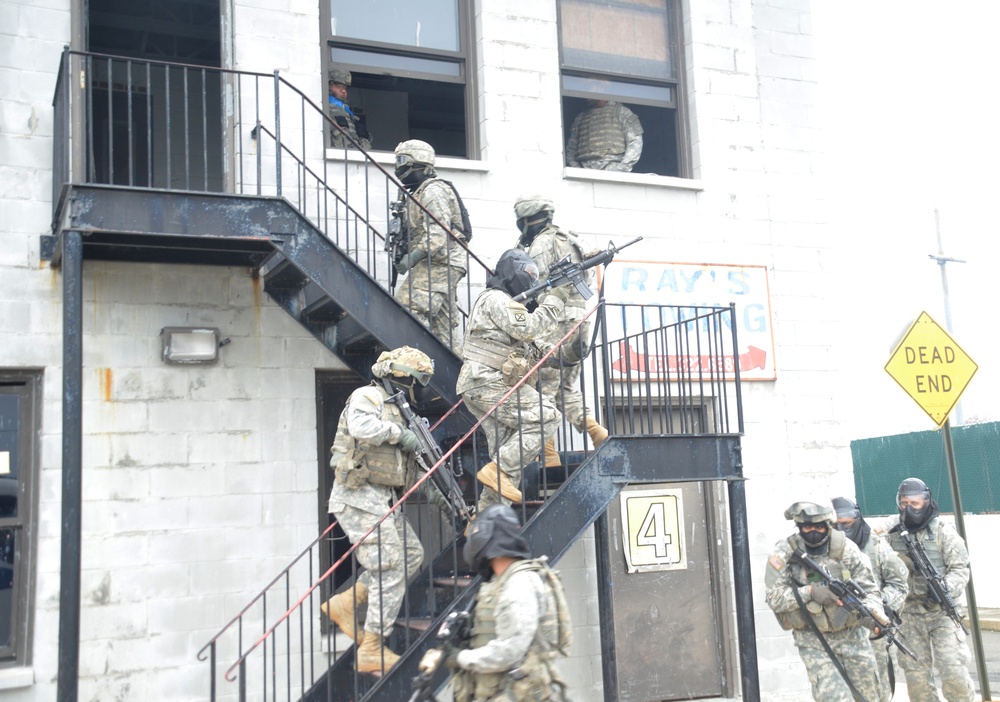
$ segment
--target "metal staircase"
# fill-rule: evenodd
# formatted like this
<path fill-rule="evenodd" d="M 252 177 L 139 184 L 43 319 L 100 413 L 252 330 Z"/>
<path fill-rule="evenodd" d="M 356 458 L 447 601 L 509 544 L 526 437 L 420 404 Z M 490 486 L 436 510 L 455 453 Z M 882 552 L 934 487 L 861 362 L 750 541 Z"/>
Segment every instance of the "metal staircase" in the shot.
<path fill-rule="evenodd" d="M 55 92 L 53 234 L 42 237 L 42 256 L 64 269 L 67 318 L 66 359 L 79 358 L 63 367 L 68 389 L 83 384 L 79 349 L 80 279 L 83 259 L 246 267 L 276 303 L 363 378 L 380 351 L 406 344 L 422 349 L 437 361 L 431 387 L 437 399 L 420 408 L 421 414 L 444 418 L 434 435 L 453 444 L 437 470 L 473 471 L 479 464 L 457 459 L 481 454 L 476 421 L 453 392 L 461 360 L 391 295 L 384 237 L 396 181 L 363 150 L 363 162 L 330 159 L 322 144 L 326 130 L 337 128 L 318 105 L 278 76 L 128 59 L 65 51 Z M 743 427 L 732 308 L 636 308 L 626 305 L 609 315 L 603 303 L 593 314 L 601 334 L 582 379 L 589 414 L 601 417 L 613 436 L 596 451 L 588 451 L 583 436 L 564 425 L 558 435 L 567 469 L 548 473 L 536 464 L 525 469 L 525 532 L 535 552 L 556 561 L 605 510 L 625 484 L 721 479 L 731 485 L 731 517 L 741 542 L 733 547 L 749 599 L 749 569 L 742 559 L 746 536 L 739 440 Z M 331 530 L 324 532 L 198 655 L 211 661 L 211 699 L 216 699 L 219 669 L 238 686 L 221 694 L 294 700 L 399 700 L 407 695 L 418 661 L 447 610 L 470 603 L 478 583 L 467 577 L 457 549 L 461 541 L 411 489 L 395 509 L 410 509 L 427 528 L 420 536 L 441 547 L 411 583 L 392 647 L 403 654 L 400 663 L 382 677 L 354 675 L 352 649 L 343 647 L 325 623 L 316 624 L 318 600 L 336 568 L 352 569 L 350 551 L 325 573 L 316 575 L 313 565 Z M 714 358 L 710 364 L 663 364 L 665 376 L 628 366 L 633 355 L 625 350 L 681 358 Z M 489 268 L 469 252 L 464 297 L 468 309 Z M 82 435 L 80 411 L 68 391 L 63 426 L 70 446 Z M 737 595 L 742 640 L 752 641 L 752 606 Z M 153 118 L 164 102 L 169 111 L 171 81 L 185 92 L 177 114 Z M 667 416 L 665 427 L 654 433 L 633 417 L 645 404 L 647 416 Z M 235 655 L 219 662 L 222 636 L 236 631 Z M 118 119 L 94 120 L 105 100 L 104 113 L 127 109 Z M 64 470 L 80 472 L 79 455 L 64 457 Z M 79 509 L 79 495 L 64 495 L 64 509 Z M 78 579 L 79 568 L 70 562 L 62 577 Z M 263 604 L 260 621 L 248 614 L 255 603 Z M 276 605 L 271 586 L 285 588 Z M 191 84 L 201 100 L 187 100 Z M 219 91 L 214 108 L 206 96 Z M 296 567 L 309 575 L 290 577 Z M 261 679 L 263 689 L 247 691 Z"/>

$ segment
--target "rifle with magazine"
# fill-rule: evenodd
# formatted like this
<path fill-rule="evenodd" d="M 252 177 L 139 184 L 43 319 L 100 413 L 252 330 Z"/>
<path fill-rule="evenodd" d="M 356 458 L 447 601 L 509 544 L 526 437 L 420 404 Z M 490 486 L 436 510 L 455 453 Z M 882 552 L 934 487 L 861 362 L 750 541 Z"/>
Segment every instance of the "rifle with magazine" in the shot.
<path fill-rule="evenodd" d="M 913 565 L 928 584 L 928 597 L 932 602 L 940 604 L 951 619 L 958 624 L 966 635 L 970 633 L 958 611 L 958 605 L 950 594 L 943 577 L 929 560 L 922 544 L 900 525 L 892 528 L 901 536 Z"/>
<path fill-rule="evenodd" d="M 390 396 L 387 400 L 396 404 L 407 423 L 408 428 L 416 435 L 420 446 L 417 456 L 417 463 L 424 472 L 430 472 L 430 483 L 437 489 L 456 523 L 466 524 L 473 519 L 472 511 L 465 501 L 462 489 L 457 480 L 446 465 L 440 465 L 436 471 L 429 471 L 442 458 L 443 453 L 430 432 L 428 420 L 416 414 L 407 401 L 402 391 L 392 394 L 389 383 L 383 379 Z"/>
<path fill-rule="evenodd" d="M 876 617 L 874 612 L 863 603 L 868 594 L 853 580 L 845 581 L 833 577 L 829 570 L 801 549 L 796 549 L 795 554 L 799 561 L 823 578 L 827 587 L 838 598 L 838 602 L 847 613 L 856 612 L 864 619 L 872 620 L 875 624 L 874 633 L 880 638 L 884 637 L 901 651 L 917 661 L 916 654 L 900 640 L 902 635 L 897 624 L 892 621 L 888 616 Z"/>
<path fill-rule="evenodd" d="M 413 692 L 408 702 L 425 702 L 429 700 L 436 701 L 434 690 L 435 678 L 451 652 L 463 648 L 469 638 L 471 619 L 470 613 L 465 611 L 456 611 L 448 614 L 438 631 L 436 637 L 440 643 L 439 647 L 428 649 L 424 654 L 418 666 L 419 673 L 413 680 Z"/>
<path fill-rule="evenodd" d="M 644 239 L 639 236 L 619 247 L 615 246 L 614 242 L 609 243 L 608 248 L 577 263 L 573 262 L 568 255 L 551 266 L 549 272 L 549 279 L 534 286 L 514 297 L 515 301 L 521 302 L 534 299 L 549 289 L 572 283 L 582 297 L 586 300 L 593 296 L 593 292 L 586 283 L 584 272 L 599 265 L 610 263 L 618 252 Z"/>
<path fill-rule="evenodd" d="M 385 239 L 384 250 L 389 253 L 391 268 L 390 290 L 394 289 L 399 275 L 398 266 L 402 259 L 407 254 L 409 247 L 409 227 L 404 220 L 406 203 L 404 194 L 400 191 L 399 198 L 389 203 L 390 219 L 388 226 L 388 231 Z"/>

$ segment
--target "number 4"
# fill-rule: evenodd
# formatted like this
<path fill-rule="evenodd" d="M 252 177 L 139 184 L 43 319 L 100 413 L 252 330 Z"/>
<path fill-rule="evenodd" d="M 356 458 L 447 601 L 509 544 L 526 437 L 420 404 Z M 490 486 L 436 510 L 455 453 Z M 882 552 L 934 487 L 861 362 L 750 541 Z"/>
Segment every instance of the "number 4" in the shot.
<path fill-rule="evenodd" d="M 653 546 L 656 558 L 665 559 L 669 558 L 668 547 L 673 544 L 672 535 L 666 530 L 665 506 L 664 502 L 656 502 L 651 504 L 638 531 L 636 541 L 639 546 Z"/>

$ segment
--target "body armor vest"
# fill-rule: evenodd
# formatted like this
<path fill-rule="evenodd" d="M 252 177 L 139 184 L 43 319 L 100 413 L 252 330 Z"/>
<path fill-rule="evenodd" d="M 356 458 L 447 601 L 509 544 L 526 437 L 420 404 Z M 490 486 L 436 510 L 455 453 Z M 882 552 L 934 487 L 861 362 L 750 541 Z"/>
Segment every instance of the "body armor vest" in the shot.
<path fill-rule="evenodd" d="M 856 625 L 860 620 L 858 613 L 851 613 L 845 618 L 846 610 L 834 603 L 824 606 L 809 600 L 805 605 L 818 630 L 823 633 L 842 631 Z M 831 575 L 845 581 L 852 580 L 852 574 L 842 562 L 845 548 L 846 537 L 841 531 L 831 530 L 829 548 L 826 558 L 834 561 L 823 563 L 824 558 L 816 558 L 829 570 Z M 820 576 L 804 565 L 796 561 L 788 563 L 788 568 L 792 569 L 791 587 L 803 586 L 809 583 L 822 584 Z M 775 613 L 782 629 L 807 629 L 809 626 L 801 607 L 790 612 Z M 787 540 L 792 553 L 805 546 L 797 534 Z"/>
<path fill-rule="evenodd" d="M 365 441 L 357 441 L 348 433 L 346 417 L 349 407 L 349 401 L 341 415 L 332 448 L 333 457 L 331 461 L 338 481 L 342 480 L 342 476 L 360 470 L 368 483 L 393 487 L 403 487 L 406 483 L 407 463 L 398 447 L 387 442 L 379 445 L 373 445 Z M 399 409 L 394 403 L 385 401 L 389 395 L 382 387 L 372 384 L 383 397 L 383 420 L 392 422 L 402 428 L 406 428 L 406 422 Z"/>
<path fill-rule="evenodd" d="M 555 654 L 554 643 L 559 637 L 558 612 L 546 611 L 539 622 L 539 629 L 524 658 L 515 668 L 526 676 L 514 682 L 508 674 L 510 670 L 502 673 L 474 673 L 474 699 L 479 700 L 491 700 L 511 684 L 532 692 L 534 700 L 550 700 L 552 683 L 559 680 L 550 666 Z M 475 648 L 484 646 L 496 637 L 496 609 L 503 586 L 515 573 L 527 570 L 541 571 L 541 563 L 536 560 L 522 560 L 511 564 L 503 574 L 482 585 L 477 595 L 473 628 L 470 647 Z M 546 577 L 539 573 L 544 584 L 549 588 Z M 515 693 L 514 699 L 523 699 Z"/>
<path fill-rule="evenodd" d="M 613 155 L 625 154 L 626 144 L 624 131 L 618 119 L 616 106 L 611 105 L 600 108 L 596 108 L 578 123 L 578 145 L 576 158 L 580 161 L 603 158 Z"/>
<path fill-rule="evenodd" d="M 918 541 L 925 551 L 928 560 L 935 568 L 942 577 L 946 574 L 946 568 L 940 542 L 941 524 L 936 516 L 928 523 L 927 527 L 917 532 L 910 532 L 911 536 Z M 900 557 L 909 570 L 909 595 L 906 602 L 921 601 L 931 605 L 926 599 L 928 591 L 927 581 L 918 572 L 908 554 L 906 546 L 901 537 L 890 532 L 890 544 Z"/>

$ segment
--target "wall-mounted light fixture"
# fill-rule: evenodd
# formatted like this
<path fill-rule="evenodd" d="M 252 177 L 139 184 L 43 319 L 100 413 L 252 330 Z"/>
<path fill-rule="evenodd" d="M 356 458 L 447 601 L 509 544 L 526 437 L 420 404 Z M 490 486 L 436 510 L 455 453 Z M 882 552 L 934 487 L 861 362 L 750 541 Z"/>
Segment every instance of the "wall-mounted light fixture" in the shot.
<path fill-rule="evenodd" d="M 217 362 L 218 357 L 218 349 L 230 340 L 220 340 L 220 333 L 218 328 L 196 327 L 164 327 L 160 333 L 162 353 L 162 360 L 167 363 L 180 364 L 205 364 Z"/>

